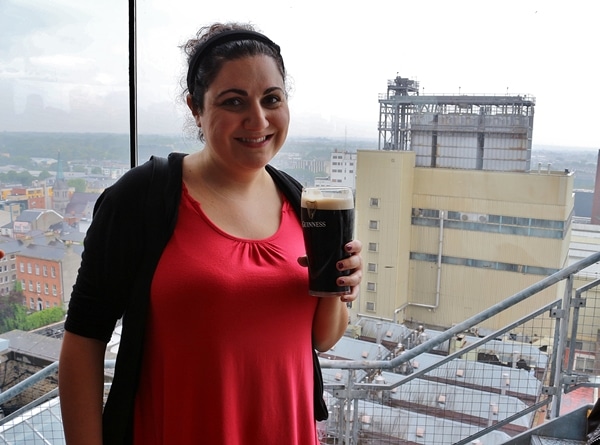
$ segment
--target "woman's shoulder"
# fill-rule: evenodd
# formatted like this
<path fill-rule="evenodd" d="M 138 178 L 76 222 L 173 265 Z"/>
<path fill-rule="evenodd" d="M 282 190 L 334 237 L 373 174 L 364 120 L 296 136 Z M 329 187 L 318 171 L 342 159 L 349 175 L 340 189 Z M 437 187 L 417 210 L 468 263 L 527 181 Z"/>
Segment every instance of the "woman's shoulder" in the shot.
<path fill-rule="evenodd" d="M 123 192 L 126 191 L 136 191 L 147 190 L 147 188 L 153 180 L 159 180 L 168 176 L 181 176 L 182 160 L 186 154 L 182 153 L 171 153 L 165 158 L 153 156 L 143 163 L 129 170 L 111 186 L 107 190 Z"/>
<path fill-rule="evenodd" d="M 182 159 L 186 155 L 183 153 L 172 153 L 166 158 L 153 156 L 142 164 L 133 168 L 128 171 L 112 185 L 105 190 L 99 200 L 99 204 L 106 200 L 130 206 L 135 207 L 137 203 L 144 203 L 144 197 L 149 193 L 153 193 L 151 188 L 160 190 L 162 192 L 167 192 L 168 184 L 181 184 Z"/>
<path fill-rule="evenodd" d="M 290 175 L 267 164 L 266 169 L 271 176 L 279 190 L 283 193 L 290 202 L 295 211 L 299 214 L 300 212 L 300 202 L 302 186 L 297 180 Z"/>
<path fill-rule="evenodd" d="M 266 169 L 278 186 L 280 188 L 286 188 L 293 192 L 297 192 L 302 190 L 302 186 L 297 180 L 287 173 L 274 167 L 271 165 L 267 165 Z"/>

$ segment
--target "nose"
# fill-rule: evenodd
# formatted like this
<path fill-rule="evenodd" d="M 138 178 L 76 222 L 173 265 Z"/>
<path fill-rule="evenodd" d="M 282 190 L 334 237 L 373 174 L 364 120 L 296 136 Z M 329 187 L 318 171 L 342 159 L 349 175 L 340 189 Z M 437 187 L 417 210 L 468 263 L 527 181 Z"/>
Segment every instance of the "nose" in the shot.
<path fill-rule="evenodd" d="M 261 103 L 252 103 L 248 110 L 244 123 L 245 128 L 251 130 L 261 130 L 269 126 L 269 122 L 267 116 L 267 112 L 264 108 Z"/>

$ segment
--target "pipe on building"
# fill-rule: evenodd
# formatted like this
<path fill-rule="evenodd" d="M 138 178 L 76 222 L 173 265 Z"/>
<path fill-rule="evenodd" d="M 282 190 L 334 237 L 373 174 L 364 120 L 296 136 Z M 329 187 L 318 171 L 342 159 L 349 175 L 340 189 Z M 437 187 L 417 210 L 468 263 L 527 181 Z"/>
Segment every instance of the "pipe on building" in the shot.
<path fill-rule="evenodd" d="M 445 213 L 443 210 L 439 212 L 440 226 L 438 244 L 437 272 L 436 287 L 436 293 L 435 304 L 431 305 L 420 303 L 413 303 L 409 302 L 402 305 L 394 310 L 394 323 L 397 323 L 397 314 L 405 309 L 406 307 L 411 306 L 426 308 L 435 311 L 439 307 L 440 301 L 442 258 L 444 235 L 444 219 Z"/>
<path fill-rule="evenodd" d="M 431 309 L 436 310 L 439 306 L 440 300 L 441 278 L 442 258 L 444 235 L 443 233 L 444 229 L 444 219 L 445 213 L 443 210 L 439 212 L 440 218 L 440 225 L 438 245 L 438 252 L 437 271 L 436 294 L 436 299 L 435 306 Z"/>

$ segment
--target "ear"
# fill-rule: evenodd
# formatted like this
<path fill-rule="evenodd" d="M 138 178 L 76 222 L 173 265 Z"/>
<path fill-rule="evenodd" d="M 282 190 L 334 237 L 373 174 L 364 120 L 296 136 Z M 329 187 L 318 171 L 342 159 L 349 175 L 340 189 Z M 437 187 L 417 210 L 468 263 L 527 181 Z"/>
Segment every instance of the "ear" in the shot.
<path fill-rule="evenodd" d="M 193 102 L 192 96 L 188 93 L 186 97 L 186 102 L 190 111 L 191 111 L 197 126 L 201 128 L 200 115 L 198 111 Z"/>

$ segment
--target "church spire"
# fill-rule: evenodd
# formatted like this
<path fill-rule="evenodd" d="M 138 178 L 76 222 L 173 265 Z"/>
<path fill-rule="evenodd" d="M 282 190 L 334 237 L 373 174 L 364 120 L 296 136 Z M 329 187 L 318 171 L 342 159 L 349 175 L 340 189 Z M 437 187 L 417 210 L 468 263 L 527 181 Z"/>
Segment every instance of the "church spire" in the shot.
<path fill-rule="evenodd" d="M 66 211 L 66 208 L 70 200 L 69 187 L 65 179 L 60 150 L 58 153 L 57 172 L 53 187 L 53 209 L 59 213 L 64 216 Z"/>
<path fill-rule="evenodd" d="M 58 154 L 57 170 L 56 179 L 58 181 L 64 181 L 64 175 L 62 163 L 60 150 L 59 149 Z"/>

